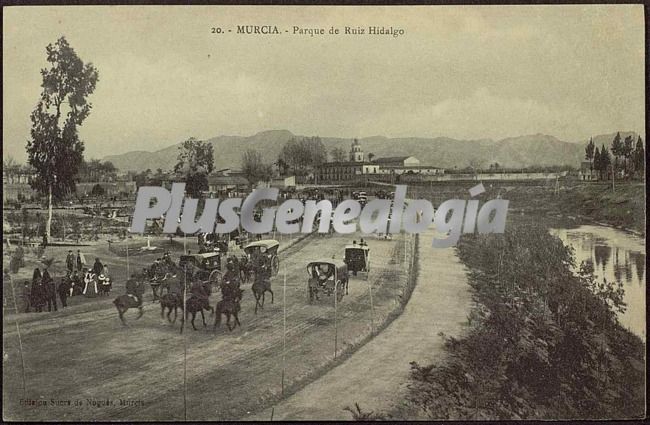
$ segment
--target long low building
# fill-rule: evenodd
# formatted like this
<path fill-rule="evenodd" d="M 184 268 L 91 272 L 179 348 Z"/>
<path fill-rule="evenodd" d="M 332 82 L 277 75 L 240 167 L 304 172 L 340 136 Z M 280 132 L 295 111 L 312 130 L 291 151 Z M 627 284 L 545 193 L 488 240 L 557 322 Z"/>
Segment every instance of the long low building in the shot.
<path fill-rule="evenodd" d="M 349 161 L 336 161 L 324 163 L 317 168 L 317 183 L 321 184 L 338 183 L 361 180 L 377 179 L 382 180 L 391 179 L 397 176 L 405 174 L 443 175 L 445 170 L 441 168 L 429 165 L 421 165 L 419 160 L 413 156 L 401 156 L 377 158 L 370 160 L 366 160 L 358 140 L 354 139 L 349 155 Z"/>

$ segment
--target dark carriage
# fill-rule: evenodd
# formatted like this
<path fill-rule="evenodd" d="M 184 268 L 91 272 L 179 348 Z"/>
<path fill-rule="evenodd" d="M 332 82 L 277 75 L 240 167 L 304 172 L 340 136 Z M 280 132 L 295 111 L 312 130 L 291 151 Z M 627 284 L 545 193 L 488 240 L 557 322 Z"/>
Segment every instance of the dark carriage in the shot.
<path fill-rule="evenodd" d="M 223 253 L 216 251 L 218 252 L 209 252 L 197 254 L 181 255 L 179 261 L 179 266 L 182 271 L 186 264 L 191 264 L 194 269 L 194 278 L 206 283 L 210 283 L 213 288 L 219 286 L 222 280 L 223 272 L 222 261 Z"/>
<path fill-rule="evenodd" d="M 266 265 L 271 270 L 271 276 L 277 276 L 279 269 L 279 260 L 278 255 L 279 245 L 279 241 L 268 239 L 270 240 L 262 240 L 253 242 L 247 245 L 244 250 L 250 261 L 253 257 L 260 254 Z"/>
<path fill-rule="evenodd" d="M 347 266 L 343 261 L 332 259 L 322 259 L 324 260 L 312 261 L 307 266 L 308 278 L 308 288 L 309 302 L 312 303 L 315 299 L 317 300 L 319 294 L 323 293 L 329 297 L 336 292 L 337 301 L 341 301 L 343 296 L 348 293 L 348 271 Z"/>
<path fill-rule="evenodd" d="M 351 272 L 356 276 L 358 272 L 362 272 L 369 273 L 370 268 L 369 259 L 369 247 L 366 245 L 347 245 L 345 248 L 345 257 L 344 261 Z"/>

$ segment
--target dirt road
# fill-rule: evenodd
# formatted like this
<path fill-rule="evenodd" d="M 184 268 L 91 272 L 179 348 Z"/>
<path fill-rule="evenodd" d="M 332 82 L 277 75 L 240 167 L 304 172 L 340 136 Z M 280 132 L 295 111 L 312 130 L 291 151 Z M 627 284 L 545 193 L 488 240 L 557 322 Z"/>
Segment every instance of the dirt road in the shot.
<path fill-rule="evenodd" d="M 145 316 L 136 321 L 136 310 L 125 313 L 131 327 L 121 326 L 111 300 L 124 289 L 119 283 L 112 297 L 85 302 L 73 299 L 75 305 L 63 312 L 19 315 L 26 387 L 23 391 L 22 369 L 15 324 L 5 316 L 3 331 L 4 340 L 3 415 L 6 420 L 224 420 L 242 418 L 259 408 L 278 401 L 282 390 L 283 313 L 283 274 L 286 266 L 286 366 L 284 378 L 285 391 L 290 393 L 332 362 L 334 351 L 333 299 L 326 297 L 314 305 L 307 304 L 306 267 L 308 260 L 336 255 L 340 260 L 345 245 L 360 234 L 325 237 L 312 236 L 281 253 L 280 275 L 273 281 L 274 303 L 268 297 L 264 309 L 254 316 L 254 301 L 249 285 L 245 285 L 241 316 L 242 327 L 230 333 L 223 327 L 214 333 L 211 328 L 213 318 L 208 316 L 209 327 L 195 332 L 189 328 L 180 336 L 178 323 L 172 325 L 160 317 L 159 306 L 146 297 Z M 345 350 L 367 337 L 370 331 L 371 315 L 368 294 L 369 283 L 373 287 L 374 321 L 378 323 L 394 311 L 407 278 L 407 272 L 402 265 L 404 242 L 401 235 L 390 241 L 370 240 L 372 273 L 368 282 L 363 276 L 351 278 L 348 295 L 338 305 L 338 348 Z M 113 273 L 123 273 L 124 258 L 111 258 L 105 253 Z M 151 260 L 133 259 L 132 267 Z"/>
<path fill-rule="evenodd" d="M 438 334 L 443 331 L 446 335 L 458 335 L 462 332 L 471 304 L 471 300 L 464 267 L 456 256 L 454 248 L 444 249 L 433 249 L 430 244 L 433 237 L 433 229 L 420 235 L 418 282 L 403 313 L 383 331 L 356 352 L 346 361 L 287 399 L 272 407 L 274 420 L 348 420 L 352 418 L 349 412 L 342 410 L 347 406 L 353 406 L 356 401 L 364 411 L 389 412 L 400 408 L 405 396 L 411 360 L 426 364 L 440 360 L 444 354 L 443 341 Z M 271 417 L 271 408 L 250 419 L 267 420 Z"/>

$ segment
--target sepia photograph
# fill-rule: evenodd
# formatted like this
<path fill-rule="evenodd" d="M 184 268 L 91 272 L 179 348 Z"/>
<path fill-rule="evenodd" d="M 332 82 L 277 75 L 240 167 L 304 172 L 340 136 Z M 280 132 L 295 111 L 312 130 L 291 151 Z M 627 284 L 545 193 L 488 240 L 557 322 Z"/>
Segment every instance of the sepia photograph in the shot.
<path fill-rule="evenodd" d="M 521 5 L 28 5 L 2 5 L 3 105 L 3 310 L 2 415 L 6 422 L 316 421 L 529 420 L 637 420 L 646 419 L 646 30 L 643 4 Z"/>

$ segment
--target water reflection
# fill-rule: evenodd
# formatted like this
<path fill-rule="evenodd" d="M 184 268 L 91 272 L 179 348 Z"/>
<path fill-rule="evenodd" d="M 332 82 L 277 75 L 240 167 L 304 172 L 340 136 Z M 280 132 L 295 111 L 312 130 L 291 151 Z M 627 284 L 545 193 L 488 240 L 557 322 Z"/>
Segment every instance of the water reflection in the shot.
<path fill-rule="evenodd" d="M 583 261 L 591 262 L 594 266 L 594 272 L 599 280 L 606 279 L 610 281 L 622 282 L 625 290 L 625 301 L 628 309 L 619 318 L 622 325 L 627 327 L 635 333 L 645 339 L 645 258 L 645 240 L 618 230 L 601 226 L 582 226 L 575 229 L 554 229 L 550 232 L 559 237 L 566 244 L 574 247 L 577 267 Z"/>

